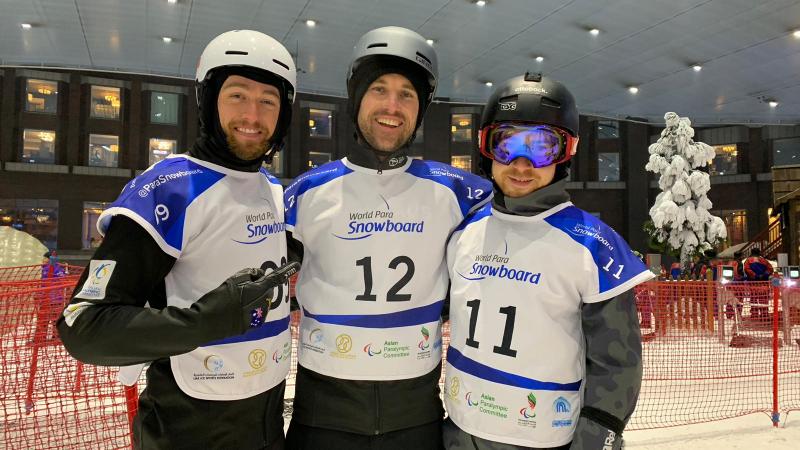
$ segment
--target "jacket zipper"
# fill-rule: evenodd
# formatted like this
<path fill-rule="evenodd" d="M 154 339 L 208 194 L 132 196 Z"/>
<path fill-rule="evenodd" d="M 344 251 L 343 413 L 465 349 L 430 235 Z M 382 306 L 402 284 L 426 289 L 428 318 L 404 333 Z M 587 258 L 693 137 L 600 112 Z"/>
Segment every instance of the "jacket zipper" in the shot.
<path fill-rule="evenodd" d="M 380 432 L 380 405 L 379 386 L 377 382 L 374 385 L 375 397 L 376 401 L 375 403 L 376 407 L 375 414 L 375 427 L 374 434 L 379 436 Z"/>

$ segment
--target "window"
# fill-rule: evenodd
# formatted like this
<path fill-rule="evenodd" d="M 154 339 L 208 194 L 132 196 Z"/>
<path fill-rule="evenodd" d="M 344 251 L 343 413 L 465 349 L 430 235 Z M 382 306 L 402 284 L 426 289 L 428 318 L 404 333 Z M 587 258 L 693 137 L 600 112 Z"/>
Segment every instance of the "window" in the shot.
<path fill-rule="evenodd" d="M 451 117 L 451 130 L 452 142 L 470 142 L 472 139 L 472 114 L 453 114 Z"/>
<path fill-rule="evenodd" d="M 737 144 L 729 144 L 727 145 L 719 145 L 713 146 L 715 153 L 715 157 L 710 161 L 709 168 L 709 175 L 731 175 L 737 173 Z"/>
<path fill-rule="evenodd" d="M 471 155 L 453 155 L 451 158 L 451 165 L 456 168 L 464 170 L 471 173 Z"/>
<path fill-rule="evenodd" d="M 118 119 L 120 115 L 120 110 L 121 100 L 119 88 L 98 86 L 91 86 L 90 117 L 105 119 Z"/>
<path fill-rule="evenodd" d="M 88 166 L 111 167 L 118 167 L 119 141 L 118 136 L 108 135 L 90 134 L 89 139 L 89 151 Z"/>
<path fill-rule="evenodd" d="M 176 153 L 177 144 L 177 140 L 173 140 L 154 138 L 149 139 L 149 165 L 152 165 L 166 158 L 168 155 Z"/>
<path fill-rule="evenodd" d="M 598 153 L 598 181 L 619 181 L 620 179 L 619 153 L 614 152 L 612 153 Z"/>
<path fill-rule="evenodd" d="M 97 220 L 102 212 L 109 207 L 110 203 L 104 202 L 84 202 L 83 205 L 82 234 L 82 249 L 92 249 L 97 248 L 102 240 L 102 237 L 97 230 Z"/>
<path fill-rule="evenodd" d="M 150 119 L 151 123 L 164 124 L 169 124 L 178 125 L 179 98 L 178 94 L 154 92 L 151 92 L 151 96 Z"/>
<path fill-rule="evenodd" d="M 49 249 L 55 249 L 57 245 L 58 217 L 58 201 L 41 199 L 0 199 L 0 226 L 10 226 L 18 230 L 23 231 L 37 238 Z"/>
<path fill-rule="evenodd" d="M 773 141 L 773 166 L 780 166 L 800 164 L 800 138 L 791 138 L 789 139 L 779 139 Z"/>
<path fill-rule="evenodd" d="M 618 126 L 618 121 L 597 121 L 597 139 L 619 139 Z"/>
<path fill-rule="evenodd" d="M 45 164 L 55 164 L 55 143 L 56 135 L 55 131 L 45 130 L 25 129 L 23 132 L 23 148 L 21 162 Z"/>
<path fill-rule="evenodd" d="M 747 242 L 747 210 L 718 210 L 716 211 L 711 211 L 711 214 L 720 217 L 725 224 L 727 232 L 728 239 L 731 246 L 742 243 Z"/>
<path fill-rule="evenodd" d="M 286 149 L 281 152 L 275 153 L 270 164 L 265 164 L 266 169 L 274 176 L 279 177 L 283 177 L 283 163 L 284 159 L 282 156 Z"/>
<path fill-rule="evenodd" d="M 309 159 L 308 163 L 309 169 L 316 168 L 326 163 L 331 161 L 331 154 L 322 152 L 309 152 Z"/>
<path fill-rule="evenodd" d="M 309 137 L 327 138 L 331 138 L 332 118 L 332 111 L 328 110 L 314 109 L 309 109 Z"/>
<path fill-rule="evenodd" d="M 50 81 L 31 79 L 26 80 L 26 94 L 25 111 L 30 112 L 38 113 L 57 114 L 57 109 L 58 82 Z"/>

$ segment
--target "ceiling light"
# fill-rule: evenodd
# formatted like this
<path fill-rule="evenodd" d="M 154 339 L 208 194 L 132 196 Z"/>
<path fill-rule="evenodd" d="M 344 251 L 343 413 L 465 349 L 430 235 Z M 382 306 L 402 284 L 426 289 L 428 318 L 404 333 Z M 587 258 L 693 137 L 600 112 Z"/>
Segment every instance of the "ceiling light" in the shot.
<path fill-rule="evenodd" d="M 702 66 L 698 64 L 696 64 L 692 66 L 692 69 L 696 72 L 700 72 L 702 70 Z"/>
<path fill-rule="evenodd" d="M 630 86 L 628 89 L 630 93 L 635 94 L 637 94 L 639 90 L 638 87 L 634 86 Z"/>
<path fill-rule="evenodd" d="M 595 36 L 599 35 L 600 31 L 599 29 L 593 28 L 589 30 L 589 33 L 594 36 Z"/>
<path fill-rule="evenodd" d="M 317 23 L 316 21 L 312 19 L 309 19 L 305 21 L 305 24 L 309 27 L 315 27 Z"/>
<path fill-rule="evenodd" d="M 175 4 L 179 1 L 177 0 L 168 0 L 166 1 L 170 4 Z"/>
<path fill-rule="evenodd" d="M 474 3 L 478 6 L 481 7 L 482 7 L 486 5 L 486 1 L 482 0 L 479 0 Z"/>
<path fill-rule="evenodd" d="M 793 32 L 793 36 L 796 38 L 800 39 L 800 30 L 797 30 Z"/>
<path fill-rule="evenodd" d="M 32 25 L 29 23 L 22 23 L 21 26 L 23 29 L 27 30 L 32 28 Z"/>
<path fill-rule="evenodd" d="M 173 40 L 173 38 L 167 36 L 163 36 L 162 39 L 163 42 L 166 43 L 171 43 Z"/>
<path fill-rule="evenodd" d="M 771 108 L 776 108 L 779 104 L 779 102 L 772 100 L 773 101 L 769 101 L 769 103 L 768 103 Z"/>
<path fill-rule="evenodd" d="M 428 45 L 432 45 L 434 44 L 434 40 L 432 39 L 427 39 L 426 41 Z"/>
<path fill-rule="evenodd" d="M 538 56 L 534 59 L 538 62 L 542 62 L 544 59 L 544 57 L 542 56 Z"/>
<path fill-rule="evenodd" d="M 486 81 L 485 84 L 488 87 L 492 87 L 493 85 L 494 84 L 490 81 Z"/>

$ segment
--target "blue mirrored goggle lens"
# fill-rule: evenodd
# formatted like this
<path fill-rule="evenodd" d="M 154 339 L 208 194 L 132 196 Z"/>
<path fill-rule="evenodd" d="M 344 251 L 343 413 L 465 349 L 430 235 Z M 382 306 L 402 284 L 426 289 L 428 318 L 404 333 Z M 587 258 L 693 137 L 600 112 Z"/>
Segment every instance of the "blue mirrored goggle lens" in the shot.
<path fill-rule="evenodd" d="M 548 166 L 564 157 L 566 149 L 566 139 L 562 134 L 550 127 L 544 126 L 527 126 L 511 125 L 497 127 L 490 133 L 488 145 L 495 160 L 503 164 L 509 164 L 518 157 L 524 157 L 530 160 L 535 167 L 543 167 Z"/>

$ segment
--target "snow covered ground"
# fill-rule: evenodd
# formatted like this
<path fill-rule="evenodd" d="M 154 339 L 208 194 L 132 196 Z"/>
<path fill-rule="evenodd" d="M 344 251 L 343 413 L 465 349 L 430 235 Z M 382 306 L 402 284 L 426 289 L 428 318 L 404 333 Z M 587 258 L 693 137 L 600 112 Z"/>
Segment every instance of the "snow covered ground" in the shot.
<path fill-rule="evenodd" d="M 722 421 L 676 427 L 625 432 L 624 436 L 627 450 L 679 450 L 691 449 L 714 450 L 767 450 L 795 450 L 800 447 L 800 411 L 794 411 L 781 420 L 787 420 L 779 428 L 773 428 L 769 417 L 765 414 L 759 413 Z"/>

